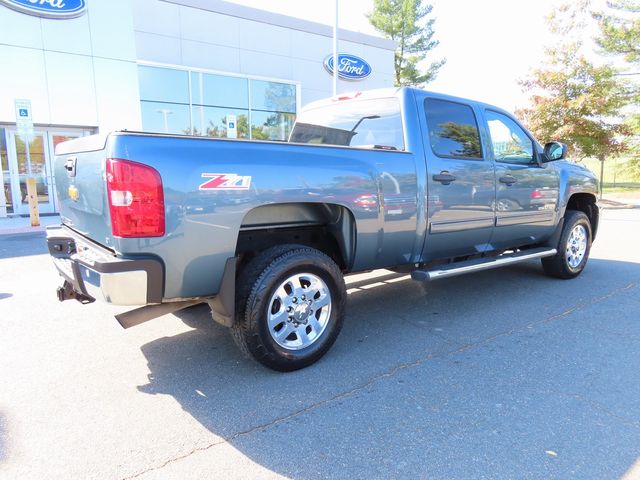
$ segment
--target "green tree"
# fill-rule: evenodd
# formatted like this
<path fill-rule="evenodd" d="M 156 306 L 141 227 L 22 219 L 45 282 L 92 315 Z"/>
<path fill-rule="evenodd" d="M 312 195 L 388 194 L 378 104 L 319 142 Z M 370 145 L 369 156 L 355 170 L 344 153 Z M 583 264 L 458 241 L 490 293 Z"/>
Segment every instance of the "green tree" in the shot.
<path fill-rule="evenodd" d="M 368 19 L 375 29 L 398 44 L 394 60 L 396 86 L 421 86 L 435 79 L 440 69 L 445 64 L 446 58 L 431 63 L 426 69 L 422 69 L 419 64 L 424 61 L 431 50 L 438 46 L 439 42 L 434 39 L 434 18 L 426 18 L 431 14 L 433 7 L 429 4 L 422 6 L 422 0 L 374 0 L 374 10 L 368 14 Z"/>
<path fill-rule="evenodd" d="M 606 12 L 596 12 L 592 15 L 596 20 L 600 29 L 600 34 L 595 38 L 603 53 L 620 57 L 634 70 L 630 75 L 637 75 L 640 68 L 640 14 L 640 3 L 627 0 L 611 0 L 606 3 L 610 9 Z M 640 88 L 636 82 L 635 89 L 632 93 L 632 105 L 625 122 L 632 134 L 629 144 L 630 160 L 625 164 L 625 169 L 632 178 L 640 179 L 640 113 L 638 109 L 640 102 Z"/>
<path fill-rule="evenodd" d="M 629 133 L 627 127 L 621 122 L 620 111 L 628 101 L 628 91 L 612 66 L 595 66 L 580 53 L 578 44 L 570 44 L 547 50 L 548 62 L 545 67 L 534 70 L 531 77 L 521 83 L 526 91 L 531 92 L 532 107 L 519 110 L 519 114 L 536 137 L 543 141 L 556 140 L 563 141 L 570 147 L 571 155 L 578 160 L 588 157 L 595 157 L 602 161 L 609 156 L 617 154 L 624 150 L 625 146 L 621 139 Z"/>
<path fill-rule="evenodd" d="M 627 83 L 620 78 L 616 69 L 610 65 L 597 65 L 587 59 L 584 53 L 585 48 L 578 38 L 583 35 L 591 16 L 589 12 L 590 0 L 579 0 L 558 6 L 548 18 L 550 31 L 556 35 L 556 46 L 546 49 L 547 60 L 544 66 L 533 71 L 529 77 L 520 83 L 531 95 L 531 107 L 518 111 L 532 131 L 542 140 L 559 140 L 568 144 L 573 157 L 578 160 L 593 156 L 603 162 L 607 158 L 618 154 L 626 149 L 625 141 L 630 129 L 622 122 L 621 112 L 630 99 Z"/>
<path fill-rule="evenodd" d="M 640 15 L 640 2 L 625 0 L 609 0 L 606 5 L 611 9 L 606 13 L 602 12 L 594 12 L 593 17 L 597 20 L 600 30 L 600 34 L 595 40 L 605 53 L 622 56 L 626 62 L 633 64 L 640 65 Z M 623 15 L 615 15 L 612 11 L 618 11 Z"/>
<path fill-rule="evenodd" d="M 440 137 L 450 139 L 458 143 L 462 146 L 462 149 L 456 151 L 457 154 L 464 157 L 473 157 L 477 158 L 482 156 L 480 144 L 480 139 L 478 135 L 478 131 L 475 125 L 467 125 L 454 122 L 447 122 L 437 126 L 441 129 L 437 135 Z"/>

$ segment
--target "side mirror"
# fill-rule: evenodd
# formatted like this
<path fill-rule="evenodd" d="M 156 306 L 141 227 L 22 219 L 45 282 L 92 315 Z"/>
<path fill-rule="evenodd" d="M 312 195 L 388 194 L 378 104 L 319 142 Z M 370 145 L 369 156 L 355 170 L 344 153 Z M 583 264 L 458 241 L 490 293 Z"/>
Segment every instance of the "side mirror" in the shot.
<path fill-rule="evenodd" d="M 563 143 L 559 142 L 549 142 L 544 146 L 543 155 L 543 163 L 565 159 L 567 155 L 568 149 L 567 145 Z"/>

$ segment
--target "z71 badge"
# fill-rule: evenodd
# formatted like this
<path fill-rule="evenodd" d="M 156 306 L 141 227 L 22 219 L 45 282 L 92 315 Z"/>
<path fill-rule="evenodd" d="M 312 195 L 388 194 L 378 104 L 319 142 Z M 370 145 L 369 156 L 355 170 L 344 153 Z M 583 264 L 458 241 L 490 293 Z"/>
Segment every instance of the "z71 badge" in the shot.
<path fill-rule="evenodd" d="M 242 176 L 235 174 L 205 173 L 201 173 L 201 177 L 209 179 L 199 186 L 199 190 L 248 190 L 250 187 L 252 176 Z"/>

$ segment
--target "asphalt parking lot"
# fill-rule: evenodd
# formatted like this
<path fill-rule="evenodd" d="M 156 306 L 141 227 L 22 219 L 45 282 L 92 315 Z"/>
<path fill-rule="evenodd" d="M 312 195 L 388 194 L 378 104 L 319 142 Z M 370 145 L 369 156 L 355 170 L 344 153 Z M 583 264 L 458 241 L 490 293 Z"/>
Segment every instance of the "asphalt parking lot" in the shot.
<path fill-rule="evenodd" d="M 196 307 L 123 331 L 111 315 L 122 310 L 100 304 L 58 303 L 54 293 L 59 281 L 46 253 L 43 233 L 0 235 L 0 478 L 110 478 L 119 479 L 286 478 L 583 479 L 640 478 L 640 210 L 606 210 L 587 270 L 577 280 L 563 281 L 545 278 L 538 261 L 422 285 L 390 272 L 351 278 L 346 326 L 331 352 L 315 366 L 289 374 L 274 373 L 241 356 L 226 329 L 212 322 L 205 307 Z"/>

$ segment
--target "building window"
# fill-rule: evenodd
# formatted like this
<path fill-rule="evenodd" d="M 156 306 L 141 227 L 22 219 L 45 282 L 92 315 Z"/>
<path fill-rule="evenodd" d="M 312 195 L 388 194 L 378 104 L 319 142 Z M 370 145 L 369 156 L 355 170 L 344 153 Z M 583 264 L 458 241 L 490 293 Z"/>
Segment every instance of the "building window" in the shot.
<path fill-rule="evenodd" d="M 291 113 L 272 112 L 252 110 L 252 115 L 251 130 L 253 139 L 287 141 L 295 120 L 295 114 Z"/>
<path fill-rule="evenodd" d="M 189 105 L 178 104 L 159 102 L 141 101 L 142 124 L 145 131 L 181 134 L 191 134 L 191 126 L 189 116 Z"/>
<path fill-rule="evenodd" d="M 251 133 L 253 139 L 274 140 L 287 141 L 295 120 L 296 106 L 296 89 L 295 85 L 282 83 L 256 80 L 251 80 L 251 101 L 250 105 L 252 110 Z"/>
<path fill-rule="evenodd" d="M 228 137 L 227 121 L 235 117 L 236 126 L 235 133 L 238 138 L 283 141 L 287 141 L 295 119 L 297 102 L 295 84 L 258 80 L 192 71 L 140 65 L 139 71 L 142 123 L 144 131 L 180 134 L 189 134 L 224 138 Z"/>
<path fill-rule="evenodd" d="M 187 71 L 182 71 L 173 69 L 139 66 L 139 76 L 141 100 L 182 104 L 189 104 L 189 75 Z"/>
<path fill-rule="evenodd" d="M 197 105 L 214 106 L 225 106 L 246 109 L 249 107 L 248 91 L 248 80 L 245 78 L 231 77 L 219 75 L 215 75 L 197 72 L 191 72 L 191 89 L 192 103 Z"/>

